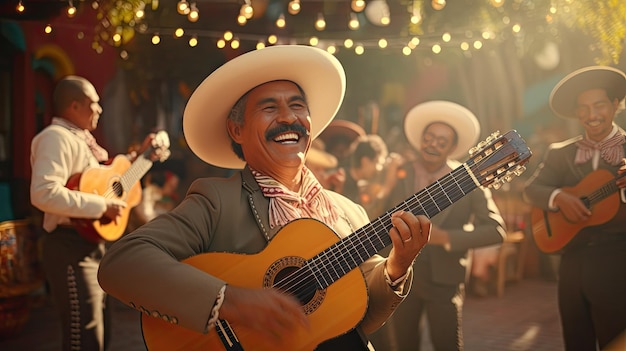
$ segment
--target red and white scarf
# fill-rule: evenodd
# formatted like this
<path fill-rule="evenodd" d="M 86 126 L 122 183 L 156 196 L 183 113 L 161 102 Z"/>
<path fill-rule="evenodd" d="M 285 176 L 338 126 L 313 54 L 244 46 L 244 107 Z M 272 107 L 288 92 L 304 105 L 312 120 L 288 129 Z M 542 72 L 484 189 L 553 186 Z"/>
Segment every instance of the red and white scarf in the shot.
<path fill-rule="evenodd" d="M 581 164 L 591 160 L 596 149 L 600 152 L 600 156 L 608 163 L 615 166 L 621 163 L 624 156 L 624 150 L 622 145 L 626 143 L 626 136 L 619 131 L 610 138 L 604 141 L 596 143 L 585 138 L 577 142 L 578 149 L 576 154 L 575 161 L 576 164 Z"/>
<path fill-rule="evenodd" d="M 55 125 L 59 125 L 64 127 L 77 136 L 85 141 L 95 158 L 100 162 L 104 162 L 108 160 L 108 152 L 98 144 L 92 134 L 86 129 L 81 129 L 72 123 L 62 118 L 58 117 L 53 117 L 51 124 Z"/>
<path fill-rule="evenodd" d="M 325 192 L 323 188 L 313 174 L 305 167 L 302 168 L 302 183 L 299 192 L 293 192 L 271 177 L 262 174 L 255 170 L 251 169 L 252 173 L 260 187 L 265 197 L 270 198 L 269 207 L 270 226 L 273 228 L 277 226 L 283 226 L 292 221 L 299 218 L 316 218 L 332 228 L 334 227 L 338 219 L 338 211 L 334 206 L 330 198 Z"/>

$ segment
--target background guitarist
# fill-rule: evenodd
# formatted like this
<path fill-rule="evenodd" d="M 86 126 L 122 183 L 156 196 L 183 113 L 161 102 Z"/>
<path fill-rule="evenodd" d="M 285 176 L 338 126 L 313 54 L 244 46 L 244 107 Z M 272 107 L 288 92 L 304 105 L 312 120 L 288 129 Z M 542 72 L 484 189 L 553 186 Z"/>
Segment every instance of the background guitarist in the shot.
<path fill-rule="evenodd" d="M 241 286 L 217 277 L 221 272 L 209 273 L 179 261 L 208 252 L 224 252 L 244 254 L 263 253 L 285 234 L 292 234 L 295 243 L 286 248 L 303 250 L 315 244 L 309 231 L 283 232 L 298 218 L 314 218 L 326 224 L 340 236 L 347 236 L 369 222 L 365 209 L 337 193 L 323 189 L 305 165 L 305 157 L 313 139 L 322 132 L 340 107 L 345 91 L 345 73 L 340 63 L 333 55 L 314 47 L 294 45 L 278 45 L 246 53 L 227 62 L 211 74 L 196 88 L 185 109 L 183 123 L 186 141 L 193 152 L 208 164 L 238 170 L 229 178 L 200 178 L 192 184 L 184 200 L 173 210 L 156 218 L 113 244 L 100 266 L 99 281 L 104 290 L 147 314 L 169 322 L 163 324 L 176 330 L 197 332 L 146 344 L 166 350 L 225 350 L 227 345 L 201 344 L 204 339 L 216 340 L 224 320 L 232 325 L 241 347 L 247 350 L 298 350 L 297 344 L 322 332 L 310 326 L 315 322 L 307 318 L 299 301 L 279 289 Z M 430 222 L 425 216 L 416 216 L 409 212 L 401 211 L 392 214 L 389 234 L 394 249 L 387 259 L 375 254 L 360 266 L 367 284 L 368 299 L 360 299 L 361 291 L 347 289 L 340 292 L 348 299 L 323 319 L 321 325 L 331 325 L 355 306 L 362 304 L 365 316 L 355 321 L 356 333 L 351 332 L 319 346 L 320 350 L 366 350 L 367 341 L 360 338 L 381 326 L 409 292 L 412 279 L 411 264 L 429 238 Z M 321 301 L 322 307 L 334 296 L 327 296 Z M 244 339 L 243 335 L 254 335 L 255 339 Z M 357 246 L 345 250 L 359 250 Z"/>
<path fill-rule="evenodd" d="M 626 133 L 614 123 L 614 118 L 621 110 L 620 105 L 626 95 L 626 74 L 614 68 L 602 66 L 592 66 L 577 70 L 563 78 L 552 90 L 549 101 L 551 109 L 557 116 L 567 119 L 577 119 L 584 131 L 582 135 L 550 146 L 536 171 L 527 184 L 524 195 L 528 202 L 536 207 L 559 212 L 572 223 L 581 223 L 594 216 L 593 208 L 588 209 L 579 197 L 562 190 L 567 187 L 573 187 L 594 170 L 605 169 L 616 175 L 625 173 Z M 613 340 L 626 331 L 626 238 L 626 207 L 624 194 L 626 176 L 616 180 L 622 196 L 615 204 L 620 209 L 612 219 L 602 224 L 583 228 L 562 251 L 560 262 L 558 285 L 559 308 L 566 350 L 588 350 L 605 349 Z"/>
<path fill-rule="evenodd" d="M 33 138 L 31 149 L 32 174 L 30 192 L 32 205 L 44 212 L 43 228 L 47 234 L 43 237 L 42 260 L 51 296 L 61 322 L 62 330 L 62 350 L 104 350 L 108 339 L 110 325 L 106 309 L 106 296 L 97 283 L 96 275 L 99 262 L 105 252 L 104 243 L 94 243 L 86 240 L 70 224 L 70 218 L 108 218 L 115 221 L 126 204 L 120 200 L 110 199 L 97 195 L 68 189 L 66 184 L 70 176 L 82 172 L 89 167 L 97 167 L 109 159 L 107 151 L 98 145 L 90 132 L 96 129 L 102 109 L 99 103 L 99 97 L 93 85 L 85 77 L 69 76 L 60 80 L 54 90 L 53 101 L 55 113 L 51 124 Z M 144 142 L 142 152 L 150 146 L 153 135 L 148 135 Z"/>

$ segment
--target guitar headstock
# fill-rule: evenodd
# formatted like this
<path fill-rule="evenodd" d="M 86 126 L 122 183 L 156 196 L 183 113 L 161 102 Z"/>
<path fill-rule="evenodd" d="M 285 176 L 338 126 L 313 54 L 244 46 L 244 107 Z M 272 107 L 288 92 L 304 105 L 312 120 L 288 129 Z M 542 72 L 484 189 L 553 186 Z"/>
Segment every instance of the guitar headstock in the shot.
<path fill-rule="evenodd" d="M 170 141 L 169 136 L 167 132 L 162 130 L 155 133 L 154 139 L 152 141 L 151 150 L 149 150 L 149 158 L 153 161 L 159 160 L 157 161 L 163 162 L 168 159 L 171 153 L 169 149 L 170 147 Z"/>
<path fill-rule="evenodd" d="M 506 182 L 510 182 L 514 176 L 520 176 L 526 169 L 525 165 L 533 154 L 519 134 L 514 129 L 502 135 L 498 132 L 493 133 L 484 141 L 480 142 L 477 146 L 470 149 L 470 159 L 466 162 L 470 168 L 477 181 L 483 186 L 498 189 Z"/>

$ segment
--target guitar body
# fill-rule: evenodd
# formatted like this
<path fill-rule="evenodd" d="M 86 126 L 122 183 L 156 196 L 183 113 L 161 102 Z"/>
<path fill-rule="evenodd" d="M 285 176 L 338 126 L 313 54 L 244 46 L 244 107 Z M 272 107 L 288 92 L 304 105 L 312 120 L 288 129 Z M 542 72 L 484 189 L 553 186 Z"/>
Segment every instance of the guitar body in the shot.
<path fill-rule="evenodd" d="M 117 223 L 106 218 L 97 219 L 73 218 L 72 223 L 83 237 L 92 242 L 98 242 L 103 240 L 112 241 L 119 239 L 123 234 L 127 226 L 131 209 L 141 201 L 142 191 L 140 182 L 135 182 L 127 191 L 120 185 L 121 175 L 130 168 L 131 164 L 127 157 L 120 155 L 115 157 L 110 165 L 97 168 L 91 168 L 80 174 L 73 175 L 68 181 L 67 187 L 73 190 L 100 195 L 109 198 L 115 198 L 127 202 L 127 207 L 122 210 L 122 215 L 118 218 Z"/>
<path fill-rule="evenodd" d="M 602 224 L 613 218 L 616 214 L 619 208 L 619 192 L 614 192 L 603 199 L 593 204 L 591 208 L 592 214 L 589 219 L 579 222 L 573 222 L 568 219 L 559 211 L 549 211 L 534 207 L 531 211 L 531 216 L 532 230 L 535 242 L 539 249 L 546 253 L 556 253 L 562 249 L 577 235 L 579 231 L 586 227 Z M 575 187 L 563 188 L 564 191 L 577 196 L 580 198 L 584 198 L 603 185 L 616 177 L 607 170 L 600 169 L 591 173 L 578 183 Z"/>
<path fill-rule="evenodd" d="M 233 286 L 252 288 L 270 288 L 276 280 L 286 277 L 307 260 L 321 252 L 339 240 L 335 232 L 319 221 L 312 219 L 299 219 L 282 228 L 263 251 L 252 255 L 227 253 L 207 253 L 198 255 L 182 261 L 226 281 Z M 351 331 L 363 318 L 368 304 L 367 288 L 361 269 L 353 269 L 324 290 L 315 290 L 306 300 L 301 302 L 310 322 L 310 330 L 298 329 L 290 338 L 290 344 L 285 350 L 313 350 L 322 342 Z M 215 328 L 204 335 L 153 317 L 142 315 L 142 328 L 144 340 L 149 350 L 227 350 Z M 250 330 L 231 323 L 230 325 L 244 350 L 273 350 L 264 343 L 264 338 Z M 309 286 L 314 287 L 315 282 L 311 281 Z"/>

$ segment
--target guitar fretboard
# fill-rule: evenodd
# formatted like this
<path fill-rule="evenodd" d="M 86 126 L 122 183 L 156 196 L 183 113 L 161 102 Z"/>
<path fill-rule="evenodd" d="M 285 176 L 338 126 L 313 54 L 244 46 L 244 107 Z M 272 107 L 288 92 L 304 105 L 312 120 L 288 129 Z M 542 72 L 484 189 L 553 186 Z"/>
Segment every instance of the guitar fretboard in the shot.
<path fill-rule="evenodd" d="M 424 215 L 431 218 L 473 190 L 478 186 L 470 175 L 467 167 L 462 165 L 434 183 L 408 198 L 400 204 L 336 243 L 312 258 L 300 270 L 308 270 L 317 283 L 319 288 L 324 289 L 381 250 L 392 243 L 388 233 L 392 226 L 391 221 L 391 214 L 399 210 L 409 211 L 417 215 Z"/>
<path fill-rule="evenodd" d="M 124 191 L 126 191 L 132 187 L 133 185 L 145 175 L 152 166 L 153 162 L 142 155 L 140 155 L 131 165 L 126 172 L 122 175 L 120 179 L 120 183 Z"/>

